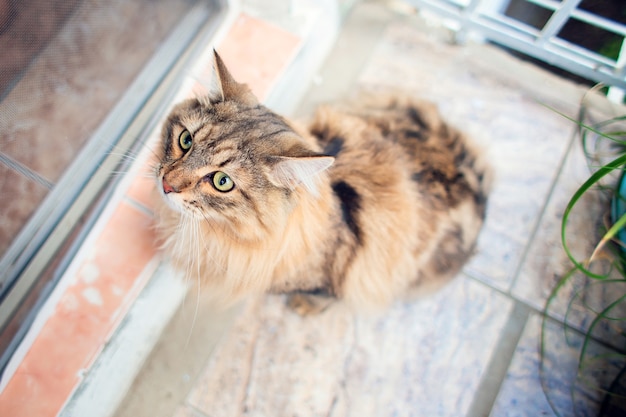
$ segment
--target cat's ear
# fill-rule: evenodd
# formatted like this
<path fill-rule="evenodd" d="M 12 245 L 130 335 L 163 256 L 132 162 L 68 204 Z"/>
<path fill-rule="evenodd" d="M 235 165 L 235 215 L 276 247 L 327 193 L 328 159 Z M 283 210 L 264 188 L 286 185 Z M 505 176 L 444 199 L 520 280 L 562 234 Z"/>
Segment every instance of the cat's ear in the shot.
<path fill-rule="evenodd" d="M 228 70 L 218 53 L 214 49 L 214 68 L 216 77 L 217 89 L 217 100 L 215 101 L 221 102 L 230 100 L 239 102 L 250 105 L 255 105 L 259 102 L 249 89 L 247 85 L 236 82 Z"/>
<path fill-rule="evenodd" d="M 315 177 L 330 167 L 334 161 L 334 157 L 319 155 L 321 156 L 291 157 L 276 157 L 270 173 L 270 181 L 279 186 L 294 189 L 301 184 L 312 193 L 317 195 L 317 189 L 315 183 Z"/>

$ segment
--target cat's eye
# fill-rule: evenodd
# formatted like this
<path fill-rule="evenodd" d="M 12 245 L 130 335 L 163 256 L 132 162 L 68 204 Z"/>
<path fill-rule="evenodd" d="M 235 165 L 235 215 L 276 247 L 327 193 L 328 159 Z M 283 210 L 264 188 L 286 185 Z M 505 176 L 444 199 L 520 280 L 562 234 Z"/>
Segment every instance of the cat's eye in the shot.
<path fill-rule="evenodd" d="M 223 192 L 227 192 L 233 189 L 235 184 L 232 180 L 226 173 L 220 171 L 216 171 L 212 176 L 212 183 L 216 190 Z"/>
<path fill-rule="evenodd" d="M 185 151 L 189 150 L 191 148 L 193 141 L 193 139 L 190 133 L 186 128 L 185 130 L 183 130 L 179 136 L 179 145 L 182 150 Z"/>

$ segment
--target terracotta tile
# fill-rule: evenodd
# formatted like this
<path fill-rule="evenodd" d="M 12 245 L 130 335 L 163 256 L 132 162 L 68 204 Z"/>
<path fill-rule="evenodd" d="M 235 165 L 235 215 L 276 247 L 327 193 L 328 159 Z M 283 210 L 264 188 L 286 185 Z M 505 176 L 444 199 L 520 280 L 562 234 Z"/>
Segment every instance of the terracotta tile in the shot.
<path fill-rule="evenodd" d="M 101 294 L 102 300 L 100 311 L 110 320 L 114 311 L 120 305 L 120 301 L 130 297 L 129 291 L 133 286 L 148 262 L 154 257 L 156 252 L 154 231 L 151 218 L 126 203 L 121 202 L 95 243 L 90 256 L 86 256 L 79 274 L 80 278 L 87 284 L 94 281 L 106 290 Z M 84 289 L 89 290 L 90 286 Z"/>
<path fill-rule="evenodd" d="M 61 295 L 50 316 L 6 388 L 0 396 L 0 415 L 47 416 L 56 415 L 81 378 L 81 373 L 86 371 L 144 284 L 145 278 L 142 273 L 155 253 L 153 233 L 150 218 L 126 203 L 121 203 L 91 247 L 85 249 L 80 266 Z"/>
<path fill-rule="evenodd" d="M 154 206 L 155 199 L 159 197 L 155 189 L 156 182 L 154 172 L 156 164 L 156 156 L 153 150 L 159 139 L 160 126 L 158 126 L 153 133 L 138 156 L 131 169 L 127 175 L 131 178 L 131 182 L 126 193 L 129 197 L 137 202 L 147 209 L 152 210 Z"/>
<path fill-rule="evenodd" d="M 192 98 L 205 96 L 209 94 L 211 90 L 209 86 L 211 85 L 211 81 L 207 80 L 196 80 L 193 84 L 185 98 Z"/>
<path fill-rule="evenodd" d="M 294 57 L 301 40 L 298 36 L 292 34 L 263 21 L 241 14 L 236 20 L 218 49 L 220 55 L 237 81 L 248 84 L 256 96 L 261 99 L 265 98 L 273 84 L 289 62 Z M 205 71 L 204 77 L 208 76 Z M 210 65 L 207 71 L 211 70 Z"/>
<path fill-rule="evenodd" d="M 3 164 L 0 162 L 0 193 L 2 200 L 0 214 L 0 257 L 2 256 L 13 240 L 48 193 L 49 191 L 46 187 L 22 175 Z"/>
<path fill-rule="evenodd" d="M 128 191 L 128 196 L 141 205 L 151 211 L 153 211 L 155 199 L 159 198 L 156 188 L 156 182 L 154 178 L 150 178 L 146 175 L 139 175 L 135 177 Z"/>

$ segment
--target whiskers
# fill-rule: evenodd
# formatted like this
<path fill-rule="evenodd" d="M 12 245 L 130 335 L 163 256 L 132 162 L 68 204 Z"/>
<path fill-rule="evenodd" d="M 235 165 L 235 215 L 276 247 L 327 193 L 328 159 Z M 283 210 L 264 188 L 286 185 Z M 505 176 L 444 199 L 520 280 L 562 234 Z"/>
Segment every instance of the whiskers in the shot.
<path fill-rule="evenodd" d="M 189 289 L 182 306 L 193 315 L 187 341 L 191 340 L 196 323 L 202 315 L 205 306 L 209 304 L 219 310 L 231 308 L 249 294 L 262 292 L 270 287 L 271 274 L 276 263 L 275 256 L 270 251 L 277 246 L 275 241 L 246 241 L 229 222 L 229 217 L 210 206 L 194 200 L 185 200 L 186 195 L 164 195 L 162 211 L 157 214 L 161 223 L 159 228 L 165 241 L 163 248 L 170 256 L 175 266 L 181 273 L 181 277 Z M 176 205 L 176 210 L 172 210 L 172 205 Z"/>
<path fill-rule="evenodd" d="M 158 155 L 154 149 L 153 145 L 147 145 L 145 144 L 140 147 L 128 150 L 116 148 L 113 148 L 109 153 L 109 155 L 118 158 L 119 162 L 114 170 L 110 171 L 110 175 L 113 177 L 120 177 L 129 173 L 136 169 L 137 171 L 137 175 L 143 178 L 152 179 L 155 177 L 156 166 L 158 165 Z M 139 164 L 141 164 L 138 168 L 134 167 Z"/>
<path fill-rule="evenodd" d="M 183 260 L 184 278 L 190 290 L 195 290 L 194 311 L 189 332 L 187 337 L 186 346 L 189 344 L 194 330 L 200 306 L 203 289 L 203 277 L 209 279 L 208 274 L 226 274 L 226 268 L 214 256 L 214 250 L 209 243 L 207 233 L 203 228 L 209 228 L 212 232 L 217 233 L 215 222 L 211 220 L 201 207 L 195 207 L 194 214 L 184 213 L 180 214 L 176 232 L 176 238 L 171 249 L 178 255 L 178 259 Z M 187 302 L 187 293 L 183 301 L 183 307 Z"/>
<path fill-rule="evenodd" d="M 202 267 L 201 255 L 201 251 L 199 243 L 203 238 L 197 220 L 191 216 L 187 215 L 182 215 L 180 221 L 181 233 L 185 236 L 189 236 L 189 243 L 182 248 L 177 249 L 178 252 L 183 251 L 187 251 L 186 274 L 186 280 L 189 281 L 195 277 L 195 284 L 196 297 L 193 316 L 191 324 L 185 345 L 188 346 L 190 340 L 194 329 L 198 313 L 200 298 L 200 279 Z M 178 245 L 184 239 L 180 239 L 177 242 Z M 186 296 L 182 303 L 186 304 Z M 192 288 L 195 285 L 188 285 Z"/>

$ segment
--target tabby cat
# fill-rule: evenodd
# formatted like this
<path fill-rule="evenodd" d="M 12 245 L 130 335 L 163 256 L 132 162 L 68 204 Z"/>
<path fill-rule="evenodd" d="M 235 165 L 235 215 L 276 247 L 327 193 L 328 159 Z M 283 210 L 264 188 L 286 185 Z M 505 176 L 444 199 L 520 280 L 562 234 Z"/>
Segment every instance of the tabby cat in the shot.
<path fill-rule="evenodd" d="M 387 99 L 342 109 L 325 107 L 319 109 L 312 123 L 306 130 L 261 105 L 246 85 L 235 81 L 216 52 L 215 67 L 218 88 L 216 93 L 178 103 L 163 125 L 156 177 L 164 201 L 159 216 L 159 228 L 165 250 L 178 268 L 225 301 L 235 301 L 250 293 L 292 293 L 291 304 L 303 313 L 318 309 L 322 299 L 341 299 L 353 307 L 381 307 L 400 297 L 433 290 L 454 277 L 471 254 L 485 215 L 489 173 L 479 154 L 461 133 L 445 124 L 433 105 L 402 98 Z"/>

